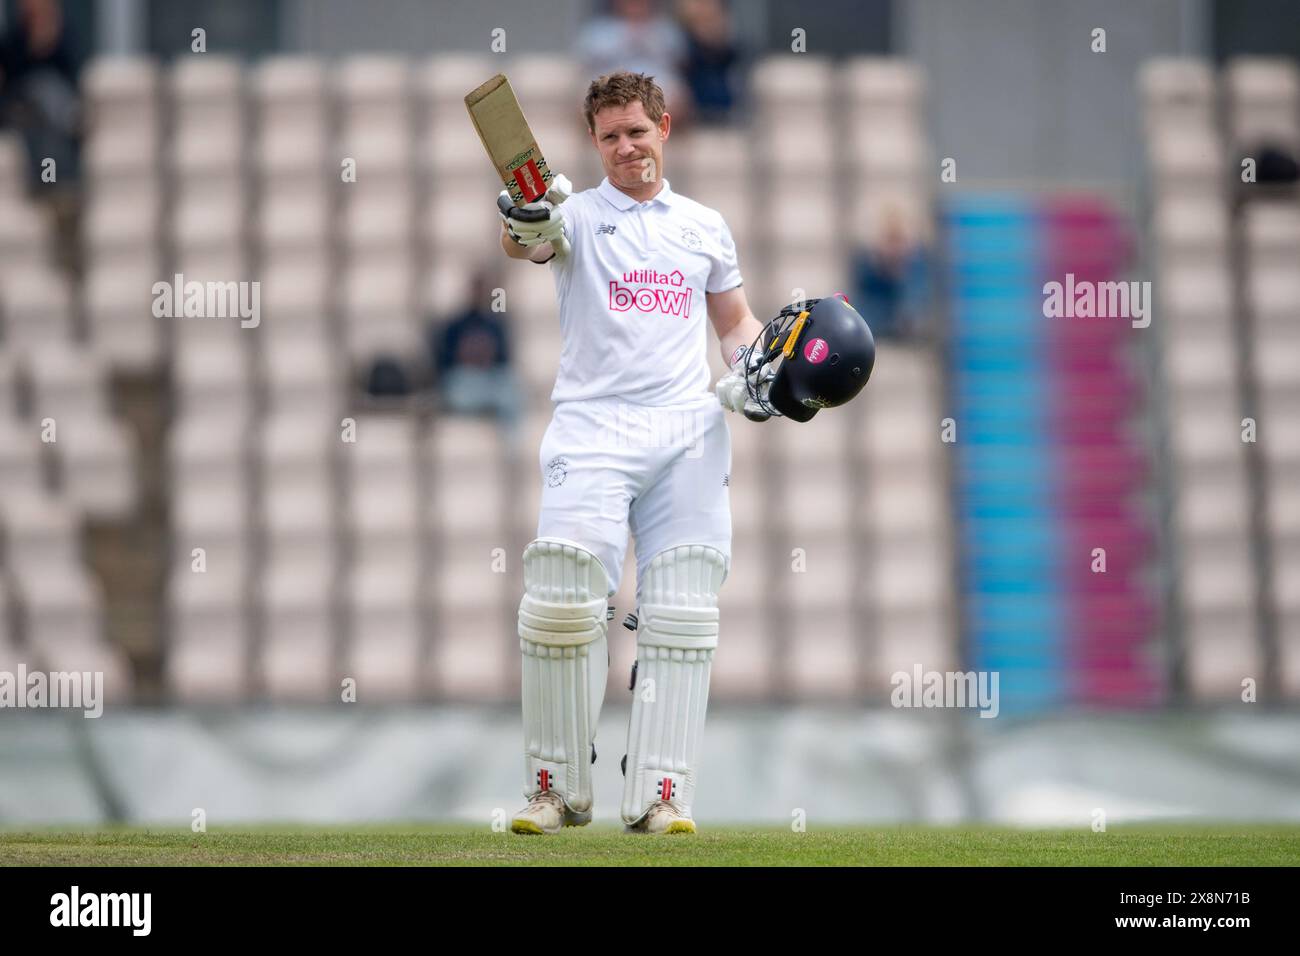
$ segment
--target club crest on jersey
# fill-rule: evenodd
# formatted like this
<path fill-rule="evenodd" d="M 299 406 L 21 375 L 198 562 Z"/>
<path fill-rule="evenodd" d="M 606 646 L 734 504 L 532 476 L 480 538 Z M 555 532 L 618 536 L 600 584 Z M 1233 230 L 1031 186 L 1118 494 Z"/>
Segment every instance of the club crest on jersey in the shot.
<path fill-rule="evenodd" d="M 562 456 L 557 456 L 550 461 L 547 465 L 547 482 L 550 487 L 557 487 L 563 484 L 567 476 L 568 460 Z"/>
<path fill-rule="evenodd" d="M 657 312 L 689 318 L 693 291 L 690 287 L 683 288 L 685 277 L 679 269 L 666 274 L 648 268 L 623 272 L 621 285 L 618 279 L 610 281 L 609 308 L 615 312 L 626 312 L 633 309 L 645 313 Z M 633 283 L 640 287 L 633 288 Z"/>
<path fill-rule="evenodd" d="M 694 228 L 684 226 L 681 233 L 682 241 L 690 251 L 698 251 L 702 246 L 702 239 L 699 233 Z"/>

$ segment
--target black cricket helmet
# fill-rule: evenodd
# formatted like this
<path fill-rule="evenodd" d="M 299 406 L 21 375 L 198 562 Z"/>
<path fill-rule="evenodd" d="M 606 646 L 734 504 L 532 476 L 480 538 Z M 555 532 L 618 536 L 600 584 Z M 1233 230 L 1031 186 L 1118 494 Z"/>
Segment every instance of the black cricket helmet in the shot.
<path fill-rule="evenodd" d="M 811 419 L 819 409 L 843 405 L 857 395 L 869 379 L 875 360 L 875 342 L 868 324 L 840 292 L 836 295 L 789 305 L 767 324 L 754 347 L 763 349 L 762 368 L 749 376 L 749 394 L 769 415 L 784 416 L 803 423 Z"/>

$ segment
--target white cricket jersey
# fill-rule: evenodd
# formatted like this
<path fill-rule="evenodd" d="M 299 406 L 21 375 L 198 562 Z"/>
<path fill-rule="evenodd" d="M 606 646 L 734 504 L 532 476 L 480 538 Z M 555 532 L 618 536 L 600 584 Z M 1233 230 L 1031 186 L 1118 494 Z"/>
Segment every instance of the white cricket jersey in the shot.
<path fill-rule="evenodd" d="M 598 187 L 573 194 L 561 206 L 572 251 L 566 259 L 550 259 L 558 293 L 562 350 L 552 402 L 615 396 L 648 406 L 689 403 L 710 396 L 710 369 L 707 361 L 706 294 L 731 290 L 742 284 L 733 238 L 720 213 L 672 191 L 666 178 L 657 196 L 641 203 L 617 189 L 606 178 Z"/>

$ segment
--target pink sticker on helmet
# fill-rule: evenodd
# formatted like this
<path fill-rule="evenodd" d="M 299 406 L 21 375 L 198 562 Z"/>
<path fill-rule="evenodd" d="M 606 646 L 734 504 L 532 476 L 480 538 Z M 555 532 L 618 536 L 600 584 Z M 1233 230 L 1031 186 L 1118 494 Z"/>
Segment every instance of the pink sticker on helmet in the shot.
<path fill-rule="evenodd" d="M 829 348 L 827 342 L 821 338 L 813 338 L 805 344 L 803 352 L 805 359 L 812 363 L 818 363 L 824 360 L 829 353 Z"/>

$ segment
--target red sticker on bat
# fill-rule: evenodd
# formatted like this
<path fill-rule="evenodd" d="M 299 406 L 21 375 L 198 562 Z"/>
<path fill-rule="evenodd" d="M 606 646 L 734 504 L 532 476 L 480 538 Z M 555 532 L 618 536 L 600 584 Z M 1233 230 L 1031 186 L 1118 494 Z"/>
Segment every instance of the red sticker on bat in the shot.
<path fill-rule="evenodd" d="M 513 175 L 523 194 L 525 202 L 532 202 L 541 198 L 546 193 L 547 188 L 535 161 L 530 159 L 520 167 L 513 171 Z"/>
<path fill-rule="evenodd" d="M 818 363 L 822 361 L 827 357 L 829 350 L 827 342 L 823 339 L 819 338 L 813 338 L 804 345 L 804 356 L 811 363 Z"/>

